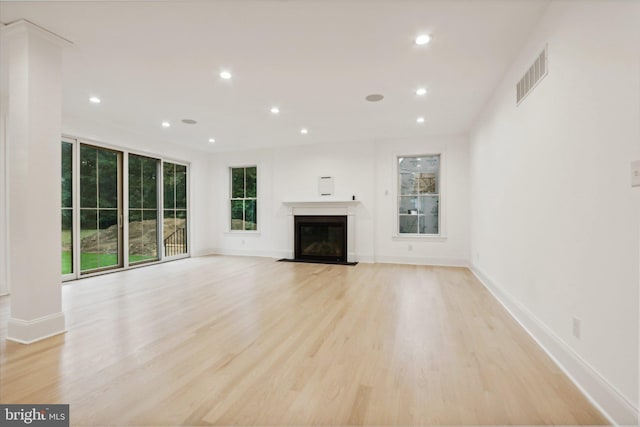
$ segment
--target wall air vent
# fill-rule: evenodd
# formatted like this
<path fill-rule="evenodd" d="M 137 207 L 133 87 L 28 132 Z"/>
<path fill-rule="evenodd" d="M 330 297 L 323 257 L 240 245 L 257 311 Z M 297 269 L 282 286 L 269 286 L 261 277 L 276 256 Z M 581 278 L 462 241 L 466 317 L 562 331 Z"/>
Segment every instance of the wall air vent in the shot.
<path fill-rule="evenodd" d="M 524 75 L 516 85 L 517 101 L 518 105 L 536 86 L 548 73 L 548 66 L 547 45 L 539 55 Z"/>

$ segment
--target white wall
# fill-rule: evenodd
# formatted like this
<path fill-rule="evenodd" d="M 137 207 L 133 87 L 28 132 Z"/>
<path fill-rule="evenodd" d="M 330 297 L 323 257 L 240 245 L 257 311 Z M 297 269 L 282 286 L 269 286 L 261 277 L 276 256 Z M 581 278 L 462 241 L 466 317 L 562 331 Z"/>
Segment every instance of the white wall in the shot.
<path fill-rule="evenodd" d="M 215 228 L 212 253 L 286 257 L 292 246 L 292 235 L 286 209 L 281 202 L 319 199 L 317 182 L 320 176 L 333 176 L 335 181 L 335 194 L 333 199 L 350 200 L 353 195 L 360 201 L 355 214 L 356 231 L 355 235 L 357 260 L 361 262 L 389 262 L 425 264 L 466 265 L 468 258 L 468 144 L 466 138 L 449 136 L 407 140 L 369 141 L 345 144 L 321 144 L 216 154 L 211 161 L 211 184 L 210 197 L 215 201 L 212 222 Z M 426 154 L 444 152 L 447 160 L 447 239 L 437 241 L 420 239 L 394 238 L 397 182 L 393 169 L 396 156 L 402 154 Z M 229 166 L 258 165 L 259 234 L 229 232 Z M 412 244 L 413 250 L 409 252 L 407 241 Z"/>
<path fill-rule="evenodd" d="M 638 308 L 639 260 L 638 224 L 640 196 L 630 185 L 629 162 L 640 157 L 640 3 L 624 1 L 552 2 L 471 133 L 471 255 L 473 266 L 480 276 L 606 412 L 618 422 L 635 423 L 632 407 L 638 399 Z M 514 104 L 516 83 L 543 48 L 548 42 L 549 74 L 519 107 Z M 582 331 L 580 340 L 572 335 L 572 317 L 581 319 Z"/>

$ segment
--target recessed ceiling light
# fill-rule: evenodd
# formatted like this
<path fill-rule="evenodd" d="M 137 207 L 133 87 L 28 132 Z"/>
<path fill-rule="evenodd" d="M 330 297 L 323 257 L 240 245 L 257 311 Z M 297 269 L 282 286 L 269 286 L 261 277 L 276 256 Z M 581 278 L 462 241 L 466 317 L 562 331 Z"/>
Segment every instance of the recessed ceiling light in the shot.
<path fill-rule="evenodd" d="M 161 125 L 163 126 L 161 127 L 168 128 L 172 125 L 167 121 L 163 121 Z"/>
<path fill-rule="evenodd" d="M 424 123 L 425 120 L 424 117 L 418 117 L 416 120 L 417 123 Z"/>
<path fill-rule="evenodd" d="M 215 139 L 213 138 L 209 138 L 208 142 L 211 143 L 215 143 Z"/>
<path fill-rule="evenodd" d="M 231 79 L 232 76 L 230 72 L 228 71 L 221 71 L 219 75 L 221 78 L 226 80 Z"/>
<path fill-rule="evenodd" d="M 93 96 L 89 98 L 89 101 L 92 103 L 97 104 L 101 103 L 101 99 L 95 96 Z"/>
<path fill-rule="evenodd" d="M 416 91 L 416 95 L 421 96 L 425 95 L 427 92 L 428 91 L 424 88 L 418 88 Z"/>
<path fill-rule="evenodd" d="M 423 45 L 428 44 L 431 40 L 431 39 L 430 35 L 426 34 L 421 34 L 416 37 L 415 42 L 418 45 Z"/>
<path fill-rule="evenodd" d="M 300 131 L 300 133 L 304 135 L 308 134 L 308 129 L 304 128 L 303 127 Z"/>
<path fill-rule="evenodd" d="M 280 111 L 278 107 L 274 106 L 270 109 L 270 112 L 274 114 L 278 114 Z"/>

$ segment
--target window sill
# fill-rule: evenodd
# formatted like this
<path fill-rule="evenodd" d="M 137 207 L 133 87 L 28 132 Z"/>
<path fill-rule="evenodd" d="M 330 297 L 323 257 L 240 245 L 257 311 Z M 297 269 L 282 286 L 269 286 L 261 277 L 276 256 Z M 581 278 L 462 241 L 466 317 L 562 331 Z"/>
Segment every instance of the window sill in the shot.
<path fill-rule="evenodd" d="M 415 241 L 417 240 L 431 242 L 443 242 L 447 240 L 447 236 L 443 235 L 431 235 L 409 234 L 400 234 L 396 233 L 392 235 L 392 240 L 397 241 Z"/>
<path fill-rule="evenodd" d="M 248 230 L 234 230 L 232 231 L 230 230 L 223 233 L 226 236 L 245 236 L 243 237 L 250 236 L 259 236 L 261 235 L 260 231 Z"/>

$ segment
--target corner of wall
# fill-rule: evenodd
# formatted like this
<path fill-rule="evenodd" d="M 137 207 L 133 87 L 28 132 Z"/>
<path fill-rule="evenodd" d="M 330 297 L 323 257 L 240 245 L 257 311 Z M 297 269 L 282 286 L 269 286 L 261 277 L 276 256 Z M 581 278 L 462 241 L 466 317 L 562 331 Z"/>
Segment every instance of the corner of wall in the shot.
<path fill-rule="evenodd" d="M 477 279 L 497 300 L 590 401 L 613 425 L 637 425 L 639 419 L 638 408 L 628 400 L 610 383 L 582 358 L 565 342 L 556 335 L 553 331 L 515 299 L 476 265 L 471 262 L 470 269 Z"/>

